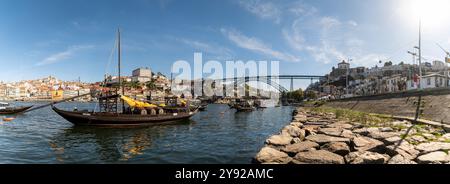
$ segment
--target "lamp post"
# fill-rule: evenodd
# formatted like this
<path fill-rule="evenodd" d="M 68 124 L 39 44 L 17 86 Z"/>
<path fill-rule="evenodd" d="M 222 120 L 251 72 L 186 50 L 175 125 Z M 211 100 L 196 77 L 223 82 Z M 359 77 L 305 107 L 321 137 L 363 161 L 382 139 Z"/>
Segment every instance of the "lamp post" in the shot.
<path fill-rule="evenodd" d="M 346 93 L 348 96 L 349 92 L 348 88 L 349 82 L 349 73 L 350 65 L 350 61 L 352 61 L 352 59 L 348 58 L 347 63 L 348 61 L 348 66 L 346 72 Z"/>
<path fill-rule="evenodd" d="M 419 89 L 422 89 L 422 84 L 421 86 L 422 78 L 422 68 L 421 63 L 422 59 L 421 44 L 421 29 L 422 31 L 421 17 L 419 20 L 419 46 L 416 48 L 418 48 L 419 60 Z"/>

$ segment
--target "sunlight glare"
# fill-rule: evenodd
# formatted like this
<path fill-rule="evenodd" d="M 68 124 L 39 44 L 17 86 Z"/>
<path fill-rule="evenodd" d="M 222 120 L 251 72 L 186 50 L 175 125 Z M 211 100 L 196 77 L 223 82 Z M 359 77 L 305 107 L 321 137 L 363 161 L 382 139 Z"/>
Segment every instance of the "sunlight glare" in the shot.
<path fill-rule="evenodd" d="M 450 0 L 407 0 L 403 2 L 403 6 L 404 10 L 403 13 L 409 20 L 413 21 L 413 24 L 418 24 L 419 20 L 422 20 L 423 25 L 429 28 L 436 28 L 441 27 L 449 23 L 450 17 Z"/>

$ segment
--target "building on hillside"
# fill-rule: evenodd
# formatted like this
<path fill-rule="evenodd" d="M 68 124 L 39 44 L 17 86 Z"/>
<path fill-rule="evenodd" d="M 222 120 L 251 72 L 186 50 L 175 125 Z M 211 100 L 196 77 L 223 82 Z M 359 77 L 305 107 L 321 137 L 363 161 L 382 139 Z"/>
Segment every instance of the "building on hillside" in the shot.
<path fill-rule="evenodd" d="M 55 101 L 62 100 L 64 97 L 64 91 L 62 87 L 61 86 L 57 88 L 54 88 L 51 92 L 51 96 L 53 101 Z"/>
<path fill-rule="evenodd" d="M 436 88 L 445 87 L 447 83 L 448 85 L 447 77 L 444 76 L 446 75 L 437 74 L 439 73 L 433 73 L 435 74 L 431 74 L 423 76 L 422 75 L 422 80 L 420 80 L 420 84 L 422 89 Z"/>
<path fill-rule="evenodd" d="M 148 68 L 140 68 L 133 70 L 132 75 L 132 81 L 135 82 L 143 83 L 148 82 L 152 80 L 152 71 Z"/>

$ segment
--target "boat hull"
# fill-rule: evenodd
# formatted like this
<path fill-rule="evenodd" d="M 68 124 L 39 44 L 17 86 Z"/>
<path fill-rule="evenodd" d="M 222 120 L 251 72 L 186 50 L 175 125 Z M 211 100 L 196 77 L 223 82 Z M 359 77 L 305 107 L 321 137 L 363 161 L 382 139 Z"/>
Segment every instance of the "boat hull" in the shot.
<path fill-rule="evenodd" d="M 187 113 L 181 113 L 161 115 L 151 116 L 153 115 L 139 115 L 123 114 L 101 113 L 88 113 L 67 111 L 61 110 L 53 106 L 52 109 L 58 114 L 68 121 L 75 125 L 86 126 L 141 126 L 157 124 L 162 124 L 174 122 L 179 121 L 186 120 L 190 118 L 197 113 L 197 110 L 193 112 Z"/>
<path fill-rule="evenodd" d="M 25 106 L 25 107 L 9 108 L 4 109 L 0 110 L 0 115 L 6 115 L 17 114 L 25 111 L 33 107 L 34 106 Z"/>
<path fill-rule="evenodd" d="M 249 108 L 243 107 L 238 107 L 236 108 L 237 112 L 251 112 L 255 110 L 254 108 L 250 107 Z"/>

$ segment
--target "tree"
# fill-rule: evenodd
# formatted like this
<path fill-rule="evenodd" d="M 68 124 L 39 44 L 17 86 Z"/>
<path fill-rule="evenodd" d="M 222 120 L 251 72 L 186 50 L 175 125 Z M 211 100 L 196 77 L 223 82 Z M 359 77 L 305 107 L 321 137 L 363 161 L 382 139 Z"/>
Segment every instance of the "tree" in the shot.
<path fill-rule="evenodd" d="M 130 83 L 129 84 L 130 87 L 135 89 L 141 87 L 140 83 L 138 81 L 134 81 Z"/>
<path fill-rule="evenodd" d="M 306 94 L 306 98 L 311 99 L 316 99 L 317 98 L 317 94 L 313 91 L 307 91 Z"/>
<path fill-rule="evenodd" d="M 152 90 L 156 90 L 157 88 L 156 83 L 155 85 L 154 81 L 149 81 L 145 83 L 145 85 L 148 89 Z"/>
<path fill-rule="evenodd" d="M 286 93 L 286 94 L 283 95 L 289 99 L 298 101 L 302 101 L 304 98 L 304 94 L 302 89 L 298 89 L 298 90 Z"/>
<path fill-rule="evenodd" d="M 387 66 L 392 66 L 393 65 L 392 61 L 387 61 L 389 62 L 385 62 L 384 66 L 386 67 Z"/>

